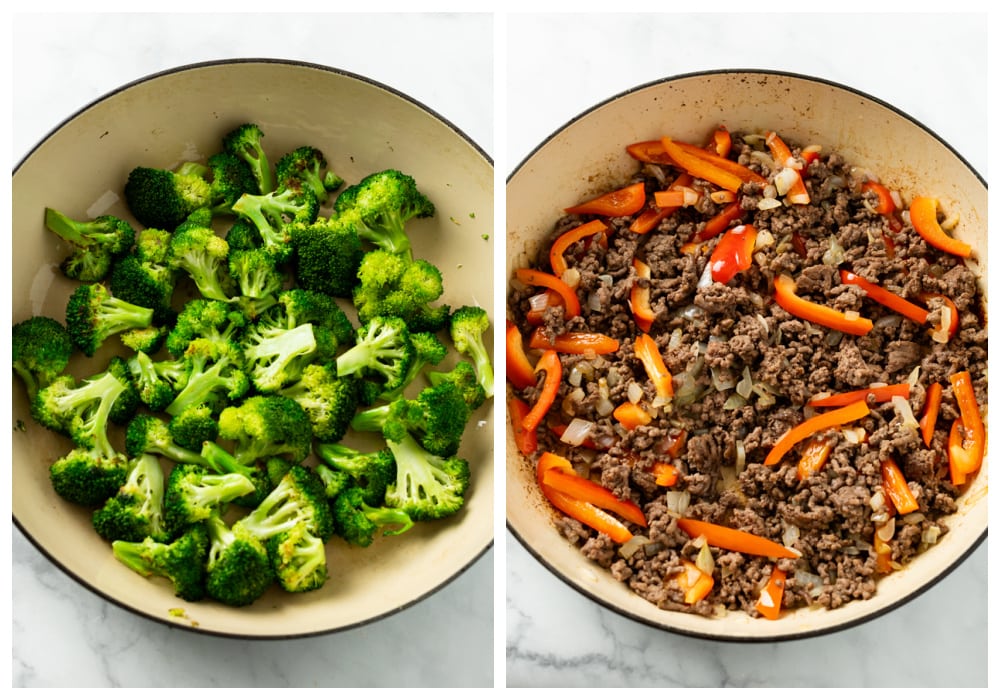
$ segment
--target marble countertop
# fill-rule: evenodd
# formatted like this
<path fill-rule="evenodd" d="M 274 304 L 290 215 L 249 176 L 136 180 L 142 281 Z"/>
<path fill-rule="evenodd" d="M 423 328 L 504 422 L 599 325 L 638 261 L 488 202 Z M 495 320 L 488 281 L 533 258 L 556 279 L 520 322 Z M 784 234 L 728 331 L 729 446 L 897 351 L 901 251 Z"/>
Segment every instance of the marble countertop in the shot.
<path fill-rule="evenodd" d="M 168 627 L 127 612 L 76 583 L 40 554 L 17 528 L 12 528 L 12 686 L 17 687 L 260 687 L 443 686 L 492 687 L 494 683 L 494 550 L 489 550 L 455 580 L 427 599 L 377 622 L 334 634 L 282 641 L 221 638 Z M 407 94 L 455 124 L 489 154 L 493 148 L 492 79 L 493 24 L 489 15 L 416 15 L 412 16 L 296 15 L 70 15 L 58 14 L 13 16 L 13 165 L 65 118 L 116 87 L 158 71 L 195 62 L 238 57 L 280 58 L 325 64 L 372 78 Z M 79 50 L 81 38 L 93 48 Z"/>
<path fill-rule="evenodd" d="M 986 20 L 984 15 L 774 14 L 743 15 L 720 12 L 709 14 L 514 15 L 507 19 L 508 50 L 506 83 L 508 175 L 543 139 L 591 106 L 629 88 L 670 75 L 723 68 L 773 69 L 811 75 L 854 87 L 891 103 L 945 138 L 986 178 L 987 88 Z M 828 636 L 793 642 L 747 645 L 692 639 L 644 626 L 601 607 L 552 575 L 508 533 L 506 538 L 507 686 L 698 686 L 715 687 L 838 686 L 985 686 L 987 682 L 987 544 L 982 545 L 941 583 L 904 606 L 863 625 Z"/>

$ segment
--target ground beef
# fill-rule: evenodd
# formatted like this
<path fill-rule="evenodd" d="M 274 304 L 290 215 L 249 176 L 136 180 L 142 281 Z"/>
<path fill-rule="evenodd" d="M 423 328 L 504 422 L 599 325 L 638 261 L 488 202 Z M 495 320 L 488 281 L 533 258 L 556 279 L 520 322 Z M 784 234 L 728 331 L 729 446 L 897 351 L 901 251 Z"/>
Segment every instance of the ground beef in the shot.
<path fill-rule="evenodd" d="M 881 573 L 872 542 L 877 530 L 893 517 L 892 561 L 900 567 L 948 533 L 941 519 L 955 510 L 959 489 L 950 482 L 946 447 L 949 426 L 959 416 L 948 380 L 953 373 L 969 369 L 980 406 L 986 410 L 987 333 L 981 284 L 964 262 L 931 249 L 906 221 L 877 214 L 874 195 L 862 192 L 858 173 L 836 153 L 825 153 L 807 167 L 810 205 L 758 210 L 757 203 L 773 194 L 760 185 L 746 185 L 739 194 L 744 222 L 770 234 L 771 242 L 756 251 L 753 265 L 726 284 L 706 282 L 703 274 L 719 237 L 689 243 L 723 206 L 703 196 L 697 206 L 680 208 L 646 234 L 631 233 L 632 216 L 607 219 L 609 231 L 569 246 L 563 257 L 580 276 L 576 288 L 583 312 L 568 320 L 561 305 L 550 306 L 537 321 L 529 320 L 529 299 L 541 290 L 515 285 L 508 299 L 509 318 L 527 338 L 538 326 L 547 339 L 573 331 L 603 333 L 621 341 L 617 353 L 563 355 L 563 379 L 553 408 L 538 433 L 538 450 L 564 454 L 580 472 L 643 510 L 648 527 L 628 526 L 646 540 L 625 558 L 614 541 L 569 517 L 556 517 L 555 526 L 582 554 L 657 607 L 709 615 L 722 608 L 754 614 L 759 593 L 776 565 L 788 574 L 783 605 L 836 607 L 874 595 Z M 821 470 L 800 478 L 797 467 L 804 443 L 797 445 L 775 466 L 764 465 L 765 457 L 782 435 L 817 410 L 806 406 L 812 397 L 907 381 L 916 376 L 908 402 L 920 416 L 929 384 L 941 382 L 945 397 L 930 446 L 888 403 L 869 402 L 870 414 L 845 430 L 826 430 L 820 436 L 830 447 Z M 691 606 L 674 580 L 699 550 L 677 522 L 682 515 L 742 529 L 793 546 L 802 556 L 774 561 L 712 547 L 715 583 L 709 597 Z M 873 329 L 864 336 L 850 336 L 797 318 L 773 303 L 773 280 L 784 273 L 796 281 L 797 294 L 813 302 L 873 319 Z M 629 300 L 633 285 L 647 286 L 655 319 L 649 329 L 674 380 L 674 396 L 666 406 L 661 404 L 632 343 L 639 333 Z M 862 288 L 841 282 L 840 268 L 846 268 L 928 309 L 928 323 L 922 326 L 868 299 Z M 898 464 L 919 506 L 919 518 L 895 516 L 881 488 L 881 464 L 890 457 Z M 651 423 L 629 432 L 609 412 L 627 400 L 632 385 L 641 388 L 640 404 L 650 410 Z M 570 448 L 550 429 L 577 416 L 594 424 L 589 443 Z M 764 159 L 753 155 L 761 144 L 733 133 L 733 158 L 763 175 L 773 177 Z M 635 174 L 651 192 L 667 188 L 675 176 L 669 166 L 648 164 Z M 930 326 L 941 322 L 950 299 L 958 313 L 958 333 L 945 343 L 932 339 Z M 673 464 L 680 474 L 673 486 L 658 485 L 652 469 L 661 460 Z M 588 219 L 577 214 L 559 220 L 549 241 Z M 639 280 L 631 263 L 638 257 L 651 268 L 651 280 Z M 531 405 L 539 397 L 539 386 L 513 392 Z M 540 251 L 534 267 L 549 272 L 548 245 Z M 714 188 L 696 179 L 692 186 L 703 194 Z"/>

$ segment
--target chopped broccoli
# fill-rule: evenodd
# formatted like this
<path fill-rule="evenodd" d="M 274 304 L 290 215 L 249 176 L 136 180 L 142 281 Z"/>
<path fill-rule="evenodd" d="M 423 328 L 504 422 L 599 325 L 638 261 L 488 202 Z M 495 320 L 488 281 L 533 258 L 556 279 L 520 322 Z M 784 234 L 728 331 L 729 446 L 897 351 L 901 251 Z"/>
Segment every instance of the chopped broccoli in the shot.
<path fill-rule="evenodd" d="M 215 441 L 218 436 L 219 429 L 214 410 L 210 404 L 195 404 L 187 407 L 169 420 L 168 427 L 171 436 L 178 445 L 193 451 L 201 450 L 203 443 L 207 441 Z"/>
<path fill-rule="evenodd" d="M 211 190 L 210 199 L 210 208 L 213 214 L 226 215 L 232 214 L 232 206 L 244 193 L 259 194 L 259 186 L 252 170 L 245 160 L 228 151 L 222 151 L 209 157 L 206 162 L 211 174 L 210 179 Z"/>
<path fill-rule="evenodd" d="M 228 243 L 210 227 L 198 224 L 178 227 L 170 241 L 168 264 L 173 268 L 185 271 L 192 279 L 203 297 L 213 300 L 228 301 L 235 293 L 235 284 L 230 276 L 228 263 L 229 253 Z"/>
<path fill-rule="evenodd" d="M 240 346 L 231 341 L 215 341 L 202 338 L 190 341 L 182 359 L 187 375 L 187 380 L 174 399 L 164 410 L 173 417 L 193 406 L 208 404 L 215 410 L 220 410 L 230 402 L 242 398 L 250 389 L 250 381 L 244 369 L 244 358 Z"/>
<path fill-rule="evenodd" d="M 233 501 L 238 505 L 252 508 L 259 504 L 272 487 L 271 475 L 267 468 L 256 461 L 242 462 L 231 453 L 215 442 L 207 441 L 202 444 L 201 455 L 205 461 L 207 467 L 219 474 L 238 474 L 244 477 L 252 483 L 253 487 L 252 491 L 238 497 Z"/>
<path fill-rule="evenodd" d="M 110 368 L 78 382 L 72 375 L 62 374 L 37 392 L 31 404 L 32 415 L 41 425 L 71 438 L 80 446 L 92 447 L 95 436 L 99 438 L 106 429 L 106 425 L 92 423 L 99 415 L 109 422 L 115 411 L 114 404 L 130 390 L 129 382 L 121 378 L 118 368 L 113 372 Z"/>
<path fill-rule="evenodd" d="M 92 283 L 78 285 L 69 298 L 66 307 L 66 327 L 75 345 L 88 357 L 92 357 L 109 337 L 129 330 L 146 328 L 152 325 L 153 309 L 130 303 L 116 297 L 101 283 Z"/>
<path fill-rule="evenodd" d="M 404 226 L 410 219 L 432 217 L 436 211 L 433 203 L 419 191 L 413 177 L 392 168 L 365 176 L 360 182 L 344 189 L 334 202 L 334 210 L 338 218 L 344 218 L 356 224 L 359 237 L 390 253 L 409 257 L 411 253 L 411 243 Z"/>
<path fill-rule="evenodd" d="M 279 294 L 280 313 L 286 328 L 291 328 L 306 323 L 328 330 L 333 336 L 332 341 L 338 345 L 353 342 L 355 335 L 355 330 L 346 314 L 331 296 L 319 292 L 298 288 L 291 288 Z"/>
<path fill-rule="evenodd" d="M 179 272 L 167 263 L 167 252 L 171 233 L 155 229 L 145 229 L 138 234 L 136 250 L 116 260 L 111 269 L 109 288 L 113 295 L 127 302 L 153 309 L 153 322 L 163 325 L 172 324 L 176 315 L 172 307 L 172 300 Z"/>
<path fill-rule="evenodd" d="M 447 356 L 448 348 L 434 333 L 426 332 L 410 333 L 410 338 L 414 348 L 414 360 L 411 364 L 406 376 L 399 386 L 391 390 L 386 390 L 379 384 L 366 381 L 362 388 L 362 403 L 370 405 L 378 401 L 390 402 L 401 396 L 406 388 L 410 386 L 424 368 L 437 365 Z"/>
<path fill-rule="evenodd" d="M 140 542 L 148 537 L 158 541 L 166 541 L 167 531 L 164 519 L 164 504 L 165 482 L 163 469 L 158 458 L 151 454 L 144 454 L 130 461 L 127 479 L 115 495 L 108 499 L 102 507 L 93 513 L 92 522 L 96 532 L 103 538 L 111 542 L 118 540 Z"/>
<path fill-rule="evenodd" d="M 142 402 L 139 391 L 132 379 L 127 360 L 119 356 L 112 356 L 108 361 L 106 372 L 116 377 L 125 387 L 113 403 L 109 415 L 109 420 L 117 425 L 126 425 L 135 415 Z"/>
<path fill-rule="evenodd" d="M 66 369 L 75 347 L 72 339 L 64 325 L 55 319 L 47 316 L 35 315 L 13 325 L 11 340 L 12 367 L 14 372 L 21 378 L 30 402 L 40 389 L 50 384 Z"/>
<path fill-rule="evenodd" d="M 236 283 L 239 296 L 237 302 L 248 317 L 255 318 L 277 303 L 277 296 L 285 286 L 285 277 L 271 253 L 262 249 L 230 249 L 228 266 L 230 276 Z"/>
<path fill-rule="evenodd" d="M 389 422 L 401 425 L 413 435 L 426 450 L 438 456 L 449 457 L 457 453 L 471 411 L 458 387 L 449 383 L 443 383 L 437 386 L 426 387 L 413 399 L 401 397 L 388 404 L 359 411 L 352 421 L 352 429 L 365 432 L 384 431 Z"/>
<path fill-rule="evenodd" d="M 58 210 L 45 208 L 45 224 L 48 230 L 54 233 L 72 247 L 72 252 L 61 262 L 60 269 L 68 278 L 82 282 L 96 282 L 105 279 L 115 258 L 130 250 L 135 240 L 135 232 L 132 226 L 123 219 L 110 215 L 102 215 L 90 220 L 74 220 Z"/>
<path fill-rule="evenodd" d="M 281 532 L 266 540 L 265 546 L 278 583 L 286 592 L 299 593 L 312 591 L 321 588 L 329 577 L 324 539 L 312 533 L 304 522 L 300 522 L 291 528 Z"/>
<path fill-rule="evenodd" d="M 328 500 L 332 502 L 340 493 L 347 489 L 355 486 L 353 478 L 347 473 L 343 471 L 331 468 L 325 462 L 319 462 L 312 467 L 317 476 L 320 480 L 324 487 L 324 492 Z"/>
<path fill-rule="evenodd" d="M 387 447 L 376 451 L 366 452 L 338 443 L 317 443 L 314 450 L 321 461 L 319 468 L 324 464 L 350 476 L 352 487 L 358 489 L 363 495 L 365 502 L 373 506 L 379 505 L 383 502 L 386 490 L 396 477 L 395 461 L 391 452 Z"/>
<path fill-rule="evenodd" d="M 450 371 L 429 371 L 425 373 L 431 386 L 437 386 L 443 383 L 451 383 L 458 387 L 471 411 L 478 409 L 486 401 L 486 393 L 479 381 L 473 365 L 468 360 L 460 360 Z"/>
<path fill-rule="evenodd" d="M 294 400 L 302 407 L 308 417 L 314 437 L 318 440 L 336 442 L 343 438 L 358 407 L 358 380 L 352 376 L 338 377 L 335 364 L 310 364 L 303 371 L 299 379 L 286 387 L 278 390 L 278 394 Z"/>
<path fill-rule="evenodd" d="M 403 320 L 395 317 L 374 317 L 357 329 L 355 344 L 335 358 L 338 376 L 355 376 L 360 379 L 374 381 L 381 385 L 382 391 L 391 391 L 404 385 L 409 375 L 410 368 L 415 359 L 415 353 L 409 330 Z"/>
<path fill-rule="evenodd" d="M 332 509 L 336 533 L 352 545 L 363 547 L 370 546 L 381 528 L 384 535 L 399 535 L 413 527 L 413 520 L 407 512 L 401 508 L 369 505 L 361 490 L 356 488 L 349 488 L 336 497 Z"/>
<path fill-rule="evenodd" d="M 125 450 L 129 457 L 137 457 L 145 453 L 157 454 L 165 457 L 177 463 L 195 464 L 205 466 L 207 462 L 198 451 L 183 447 L 176 442 L 170 432 L 168 422 L 156 415 L 142 413 L 135 416 L 126 427 L 125 438 Z"/>
<path fill-rule="evenodd" d="M 445 328 L 449 319 L 450 308 L 446 304 L 433 305 L 443 294 L 443 281 L 439 268 L 425 260 L 412 260 L 377 250 L 366 252 L 358 268 L 358 284 L 351 295 L 358 314 L 359 321 L 363 323 L 377 316 L 395 316 L 403 319 L 413 332 L 436 331 Z"/>
<path fill-rule="evenodd" d="M 233 128 L 223 136 L 222 143 L 224 151 L 233 154 L 241 159 L 249 166 L 257 185 L 257 193 L 269 193 L 275 188 L 275 181 L 266 152 L 263 147 L 264 134 L 259 125 L 252 123 L 246 123 Z"/>
<path fill-rule="evenodd" d="M 299 288 L 311 290 L 337 297 L 350 298 L 358 282 L 357 273 L 364 251 L 355 226 L 346 220 L 320 217 L 315 222 L 294 224 L 288 227 L 294 252 L 293 262 L 295 281 Z"/>
<path fill-rule="evenodd" d="M 325 155 L 317 148 L 310 146 L 301 146 L 282 156 L 275 165 L 275 173 L 278 189 L 309 190 L 316 196 L 320 204 L 326 203 L 330 193 L 344 185 L 344 180 L 333 172 L 328 170 Z"/>
<path fill-rule="evenodd" d="M 294 251 L 292 240 L 292 228 L 293 224 L 308 223 L 315 221 L 319 213 L 319 203 L 312 191 L 297 191 L 285 188 L 277 191 L 271 191 L 258 195 L 245 194 L 232 206 L 235 214 L 251 222 L 256 228 L 262 239 L 262 248 L 271 252 L 279 263 L 287 262 Z"/>
<path fill-rule="evenodd" d="M 468 462 L 460 457 L 440 457 L 425 450 L 413 437 L 403 425 L 395 421 L 388 421 L 383 432 L 388 446 L 394 456 L 397 467 L 397 479 L 386 491 L 385 506 L 402 509 L 415 520 L 439 519 L 456 513 L 464 503 L 464 495 L 469 485 L 470 473 Z"/>
<path fill-rule="evenodd" d="M 317 343 L 312 324 L 305 324 L 288 329 L 280 325 L 276 325 L 266 316 L 251 327 L 244 340 L 244 352 L 251 382 L 257 391 L 267 393 L 276 391 L 299 380 L 302 372 L 311 361 L 317 348 Z"/>
<path fill-rule="evenodd" d="M 488 398 L 494 394 L 494 375 L 489 353 L 484 341 L 484 336 L 490 328 L 490 321 L 486 311 L 483 307 L 466 305 L 457 309 L 452 313 L 449 323 L 449 333 L 457 351 L 469 358 L 475 369 L 478 380 Z"/>
<path fill-rule="evenodd" d="M 264 242 L 255 225 L 248 220 L 241 218 L 237 218 L 226 233 L 225 237 L 231 251 L 238 250 L 250 250 L 262 247 Z"/>
<path fill-rule="evenodd" d="M 146 328 L 126 330 L 118 336 L 123 345 L 135 352 L 141 351 L 150 354 L 156 353 L 163 345 L 170 331 L 170 326 L 159 326 L 153 325 Z"/>
<path fill-rule="evenodd" d="M 210 205 L 212 197 L 211 186 L 206 179 L 208 168 L 202 164 L 187 162 L 182 164 L 175 170 L 142 166 L 136 167 L 129 173 L 124 189 L 125 200 L 131 213 L 143 226 L 157 229 L 172 230 L 178 226 L 194 211 Z"/>
<path fill-rule="evenodd" d="M 248 322 L 246 315 L 236 306 L 222 301 L 197 298 L 187 302 L 181 310 L 171 331 L 166 340 L 166 349 L 176 358 L 182 357 L 191 341 L 198 339 L 223 342 L 239 342 Z"/>
<path fill-rule="evenodd" d="M 140 542 L 116 541 L 112 543 L 112 552 L 116 559 L 138 573 L 147 577 L 156 576 L 168 579 L 172 583 L 176 596 L 190 602 L 201 601 L 205 596 L 205 571 L 209 545 L 208 533 L 204 526 L 200 525 L 188 529 L 171 542 L 166 543 L 147 538 Z"/>
<path fill-rule="evenodd" d="M 104 503 L 116 493 L 126 481 L 128 473 L 128 456 L 113 451 L 109 454 L 98 448 L 75 447 L 50 465 L 49 474 L 53 490 L 66 501 L 80 505 L 97 507 Z"/>
<path fill-rule="evenodd" d="M 178 392 L 187 382 L 189 371 L 181 362 L 169 360 L 155 362 L 146 352 L 138 351 L 126 361 L 132 382 L 138 393 L 141 402 L 154 411 L 162 411 L 175 399 Z"/>
<path fill-rule="evenodd" d="M 268 553 L 262 542 L 245 532 L 237 532 L 230 528 L 216 511 L 205 522 L 209 539 L 206 586 L 208 596 L 224 604 L 236 607 L 250 605 L 263 595 L 274 581 L 274 574 Z"/>
<path fill-rule="evenodd" d="M 246 399 L 240 404 L 227 407 L 219 415 L 220 439 L 234 441 L 233 455 L 239 463 L 248 465 L 269 457 L 282 456 L 299 463 L 306 458 L 311 450 L 312 433 L 306 412 L 292 399 L 277 395 L 255 395 Z"/>
<path fill-rule="evenodd" d="M 304 525 L 309 533 L 326 542 L 333 534 L 333 520 L 324 485 L 315 472 L 302 465 L 295 464 L 255 508 L 238 520 L 233 526 L 234 532 L 247 533 L 263 542 L 298 525 Z"/>
<path fill-rule="evenodd" d="M 164 493 L 164 525 L 168 533 L 177 533 L 191 524 L 207 520 L 220 507 L 253 493 L 256 485 L 246 476 L 235 472 L 221 473 L 210 472 L 206 467 L 196 464 L 184 463 L 174 466 L 167 478 Z"/>

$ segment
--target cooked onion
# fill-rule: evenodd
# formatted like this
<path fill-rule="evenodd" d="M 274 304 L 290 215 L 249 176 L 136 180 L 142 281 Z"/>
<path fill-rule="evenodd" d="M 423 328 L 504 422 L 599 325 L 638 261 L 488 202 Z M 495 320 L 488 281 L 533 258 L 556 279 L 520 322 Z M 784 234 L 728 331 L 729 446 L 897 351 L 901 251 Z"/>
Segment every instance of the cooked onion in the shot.
<path fill-rule="evenodd" d="M 577 418 L 573 418 L 569 423 L 560 438 L 563 443 L 578 446 L 582 444 L 591 434 L 596 427 L 594 423 L 590 421 Z"/>
<path fill-rule="evenodd" d="M 632 557 L 637 552 L 639 548 L 651 542 L 649 538 L 643 535 L 635 535 L 619 548 L 619 553 L 623 558 L 628 559 Z"/>
<path fill-rule="evenodd" d="M 627 393 L 628 398 L 631 403 L 638 403 L 643 397 L 643 389 L 639 384 L 633 381 L 628 384 Z"/>
<path fill-rule="evenodd" d="M 799 180 L 799 176 L 796 170 L 786 166 L 779 171 L 775 176 L 774 181 L 775 188 L 779 196 L 783 196 L 788 193 L 792 186 Z"/>
<path fill-rule="evenodd" d="M 669 511 L 677 515 L 683 515 L 686 511 L 690 502 L 690 494 L 686 491 L 679 491 L 673 490 L 667 492 L 666 497 L 667 507 Z"/>
<path fill-rule="evenodd" d="M 901 427 L 915 431 L 919 429 L 919 422 L 915 417 L 913 410 L 907 399 L 900 396 L 892 396 L 892 403 L 895 410 L 901 421 Z"/>
<path fill-rule="evenodd" d="M 758 210 L 764 211 L 780 207 L 782 206 L 781 202 L 775 198 L 765 197 L 759 200 L 757 204 Z"/>
<path fill-rule="evenodd" d="M 549 301 L 548 292 L 544 292 L 531 296 L 528 300 L 530 309 L 533 311 L 543 311 L 547 308 Z"/>
<path fill-rule="evenodd" d="M 707 542 L 706 542 L 701 545 L 694 563 L 697 568 L 705 574 L 710 576 L 713 574 L 715 567 L 715 562 Z"/>
<path fill-rule="evenodd" d="M 836 236 L 831 236 L 829 240 L 829 244 L 827 249 L 824 253 L 822 259 L 824 264 L 832 267 L 836 267 L 843 263 L 846 258 L 845 251 Z"/>

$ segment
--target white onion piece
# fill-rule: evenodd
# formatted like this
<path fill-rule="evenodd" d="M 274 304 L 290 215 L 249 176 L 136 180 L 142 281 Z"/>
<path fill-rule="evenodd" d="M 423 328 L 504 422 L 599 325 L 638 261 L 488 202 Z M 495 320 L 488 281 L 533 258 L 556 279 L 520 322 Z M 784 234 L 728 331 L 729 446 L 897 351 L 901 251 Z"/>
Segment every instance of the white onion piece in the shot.
<path fill-rule="evenodd" d="M 792 186 L 798 181 L 799 177 L 797 171 L 791 168 L 786 166 L 779 171 L 775 176 L 774 183 L 776 191 L 779 196 L 783 196 L 788 193 Z"/>
<path fill-rule="evenodd" d="M 876 533 L 879 539 L 885 542 L 889 542 L 895 534 L 895 518 L 891 518 L 883 525 L 877 529 Z"/>
<path fill-rule="evenodd" d="M 580 282 L 580 272 L 575 268 L 567 268 L 562 274 L 561 278 L 564 283 L 574 289 Z"/>
<path fill-rule="evenodd" d="M 560 438 L 561 442 L 575 446 L 581 445 L 590 435 L 596 426 L 593 422 L 574 417 L 569 423 Z"/>
<path fill-rule="evenodd" d="M 845 261 L 845 251 L 836 236 L 831 236 L 829 240 L 829 245 L 822 258 L 824 264 L 835 268 Z"/>
<path fill-rule="evenodd" d="M 919 381 L 921 367 L 917 364 L 908 376 L 906 382 L 911 386 L 917 386 Z"/>
<path fill-rule="evenodd" d="M 738 382 L 735 388 L 737 394 L 746 399 L 748 399 L 753 391 L 753 383 L 749 368 L 744 365 L 743 373 L 743 377 L 740 382 Z"/>
<path fill-rule="evenodd" d="M 900 419 L 903 428 L 915 431 L 919 429 L 919 421 L 916 419 L 911 406 L 907 400 L 900 396 L 892 396 L 892 403 L 897 415 Z"/>
<path fill-rule="evenodd" d="M 775 240 L 772 233 L 767 229 L 761 229 L 756 236 L 754 248 L 755 251 L 768 247 L 774 244 Z"/>
<path fill-rule="evenodd" d="M 710 576 L 714 573 L 715 567 L 715 563 L 707 542 L 706 542 L 701 545 L 697 556 L 694 563 L 697 568 L 705 574 Z"/>
<path fill-rule="evenodd" d="M 746 449 L 743 440 L 737 439 L 735 442 L 735 460 L 734 465 L 737 472 L 738 473 L 742 472 L 746 463 Z"/>
<path fill-rule="evenodd" d="M 576 387 L 580 387 L 583 379 L 583 374 L 579 368 L 575 364 L 571 369 L 567 380 L 570 385 Z"/>
<path fill-rule="evenodd" d="M 619 548 L 619 554 L 626 559 L 630 558 L 637 552 L 639 548 L 651 542 L 649 538 L 643 535 L 635 535 Z"/>
<path fill-rule="evenodd" d="M 841 431 L 847 443 L 855 445 L 860 444 L 864 441 L 866 433 L 865 429 L 861 427 L 856 428 L 846 428 Z"/>
<path fill-rule="evenodd" d="M 627 388 L 627 397 L 631 403 L 638 403 L 643 397 L 643 389 L 637 382 L 630 382 Z"/>
<path fill-rule="evenodd" d="M 690 494 L 685 491 L 667 491 L 666 498 L 668 511 L 677 515 L 683 515 L 686 511 L 690 502 Z"/>
<path fill-rule="evenodd" d="M 819 575 L 802 569 L 796 571 L 794 576 L 795 580 L 799 585 L 807 590 L 811 594 L 817 589 L 822 589 L 823 585 L 823 580 Z"/>
<path fill-rule="evenodd" d="M 711 266 L 711 262 L 707 263 L 697 284 L 697 288 L 701 289 L 711 285 L 714 281 L 712 275 Z"/>
<path fill-rule="evenodd" d="M 940 536 L 941 530 L 939 526 L 935 525 L 931 525 L 923 531 L 921 539 L 925 544 L 935 544 Z"/>
<path fill-rule="evenodd" d="M 725 410 L 736 410 L 742 408 L 746 405 L 746 399 L 738 394 L 731 394 L 726 400 L 722 407 Z"/>
<path fill-rule="evenodd" d="M 782 539 L 783 544 L 787 547 L 792 547 L 798 540 L 800 536 L 800 531 L 797 525 L 785 523 L 783 528 Z"/>
<path fill-rule="evenodd" d="M 759 200 L 757 206 L 758 210 L 764 211 L 780 207 L 782 206 L 781 202 L 775 198 L 766 197 Z"/>
<path fill-rule="evenodd" d="M 529 297 L 529 306 L 532 311 L 543 311 L 548 305 L 549 301 L 548 292 L 543 292 Z"/>

